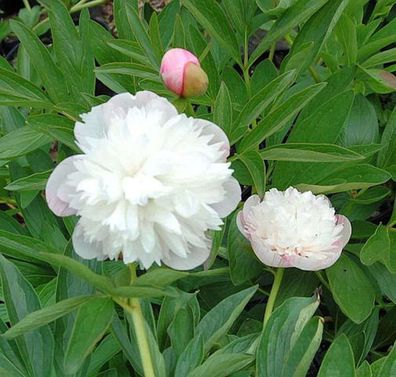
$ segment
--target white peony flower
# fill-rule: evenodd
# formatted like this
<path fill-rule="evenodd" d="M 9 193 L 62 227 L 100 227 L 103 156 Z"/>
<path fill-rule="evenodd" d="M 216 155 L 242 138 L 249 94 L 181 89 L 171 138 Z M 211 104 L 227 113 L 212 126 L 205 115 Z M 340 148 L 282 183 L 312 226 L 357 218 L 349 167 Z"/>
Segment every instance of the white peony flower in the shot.
<path fill-rule="evenodd" d="M 190 118 L 178 113 L 171 103 L 151 92 L 143 91 L 134 96 L 127 93 L 116 95 L 105 104 L 95 107 L 87 114 L 82 115 L 83 123 L 77 122 L 74 129 L 76 141 L 84 154 L 69 157 L 60 163 L 49 178 L 46 189 L 47 202 L 52 211 L 59 216 L 80 215 L 72 239 L 75 250 L 82 258 L 117 259 L 121 254 L 125 263 L 138 262 L 145 268 L 162 262 L 175 269 L 191 269 L 203 263 L 209 255 L 211 242 L 207 235 L 207 230 L 218 230 L 223 223 L 221 219 L 233 211 L 240 200 L 241 189 L 226 161 L 229 151 L 229 142 L 223 131 L 217 125 L 205 120 Z"/>
<path fill-rule="evenodd" d="M 239 229 L 250 242 L 256 255 L 264 264 L 274 267 L 296 267 L 302 270 L 314 271 L 326 268 L 334 264 L 339 257 L 343 248 L 348 242 L 351 235 L 351 226 L 349 221 L 345 216 L 335 215 L 335 211 L 328 199 L 322 195 L 315 196 L 310 192 L 302 193 L 291 187 L 283 192 L 273 189 L 265 193 L 264 199 L 260 202 L 260 198 L 256 195 L 250 197 L 245 203 L 243 209 L 237 216 L 237 224 Z"/>

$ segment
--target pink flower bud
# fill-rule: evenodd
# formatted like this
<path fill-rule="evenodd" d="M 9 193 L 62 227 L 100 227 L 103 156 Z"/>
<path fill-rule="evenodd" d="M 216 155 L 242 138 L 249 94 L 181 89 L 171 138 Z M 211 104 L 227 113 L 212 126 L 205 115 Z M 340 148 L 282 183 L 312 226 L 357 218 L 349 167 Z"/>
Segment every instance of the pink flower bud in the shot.
<path fill-rule="evenodd" d="M 160 73 L 167 88 L 178 95 L 184 97 L 200 96 L 206 92 L 208 85 L 208 77 L 201 67 L 197 57 L 188 51 L 180 48 L 175 48 L 166 52 L 161 63 Z"/>

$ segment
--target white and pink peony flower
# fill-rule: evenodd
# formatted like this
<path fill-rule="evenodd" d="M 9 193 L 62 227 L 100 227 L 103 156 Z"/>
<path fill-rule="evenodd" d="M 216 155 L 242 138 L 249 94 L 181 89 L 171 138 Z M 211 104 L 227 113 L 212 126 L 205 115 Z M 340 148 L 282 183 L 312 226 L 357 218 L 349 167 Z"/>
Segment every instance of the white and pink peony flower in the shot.
<path fill-rule="evenodd" d="M 175 269 L 191 269 L 203 263 L 209 257 L 211 242 L 207 234 L 208 230 L 218 230 L 223 223 L 222 219 L 235 209 L 240 199 L 241 191 L 238 183 L 232 176 L 232 170 L 226 160 L 229 153 L 229 143 L 225 134 L 217 125 L 205 120 L 190 118 L 183 114 L 179 114 L 171 103 L 151 92 L 143 91 L 133 95 L 126 93 L 116 95 L 106 103 L 95 107 L 87 114 L 82 115 L 83 122 L 77 122 L 74 130 L 76 141 L 83 153 L 67 158 L 60 163 L 49 178 L 46 189 L 46 197 L 50 209 L 59 216 L 76 215 L 80 217 L 72 238 L 75 250 L 82 258 L 117 259 L 121 254 L 125 263 L 138 262 L 145 268 L 162 262 Z"/>
<path fill-rule="evenodd" d="M 321 195 L 316 196 L 310 192 L 302 193 L 291 187 L 283 192 L 273 189 L 265 193 L 263 201 L 256 195 L 252 196 L 245 202 L 243 209 L 237 216 L 237 223 L 238 227 L 245 237 L 249 240 L 256 255 L 264 264 L 274 267 L 294 267 L 304 270 L 314 271 L 324 269 L 335 263 L 340 256 L 343 248 L 348 242 L 351 235 L 351 226 L 349 220 L 341 215 L 335 215 L 335 211 L 330 202 L 325 196 Z"/>

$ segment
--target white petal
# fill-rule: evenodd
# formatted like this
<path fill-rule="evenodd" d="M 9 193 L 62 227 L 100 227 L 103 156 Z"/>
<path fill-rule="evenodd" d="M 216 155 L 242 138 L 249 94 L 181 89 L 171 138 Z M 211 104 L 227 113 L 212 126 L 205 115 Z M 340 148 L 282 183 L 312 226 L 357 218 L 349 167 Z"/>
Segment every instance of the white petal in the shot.
<path fill-rule="evenodd" d="M 68 196 L 76 192 L 72 186 L 66 185 L 67 177 L 70 174 L 76 171 L 74 163 L 77 159 L 81 158 L 81 155 L 76 155 L 65 159 L 60 163 L 59 163 L 48 179 L 45 191 L 46 200 L 50 209 L 58 216 L 69 216 L 75 214 L 76 210 L 70 207 L 69 204 Z"/>
<path fill-rule="evenodd" d="M 260 204 L 260 197 L 257 195 L 251 195 L 245 202 L 243 208 L 243 215 L 245 220 L 245 222 L 251 212 L 252 208 L 253 208 Z"/>
<path fill-rule="evenodd" d="M 253 250 L 258 258 L 261 262 L 268 266 L 275 267 L 293 267 L 289 261 L 288 257 L 285 256 L 281 256 L 275 252 L 271 251 L 257 236 L 252 235 L 251 243 Z"/>
<path fill-rule="evenodd" d="M 94 145 L 96 141 L 104 137 L 107 133 L 109 127 L 115 117 L 125 118 L 127 116 L 129 109 L 136 107 L 141 108 L 145 108 L 147 112 L 155 111 L 161 113 L 163 122 L 178 114 L 176 108 L 167 100 L 149 91 L 141 91 L 134 96 L 129 93 L 124 93 L 118 94 L 111 98 L 108 102 L 92 108 L 91 112 L 83 115 L 82 118 L 84 122 L 76 122 L 74 133 L 79 146 L 85 151 L 89 150 Z"/>
<path fill-rule="evenodd" d="M 201 119 L 194 119 L 194 124 L 202 128 L 201 135 L 212 135 L 212 138 L 210 144 L 214 144 L 218 143 L 222 144 L 221 149 L 224 153 L 224 159 L 226 159 L 230 152 L 230 146 L 229 141 L 225 133 L 220 127 L 213 123 L 209 121 Z"/>
<path fill-rule="evenodd" d="M 246 226 L 244 217 L 242 209 L 237 215 L 236 219 L 236 223 L 239 230 L 244 236 L 245 238 L 250 239 L 250 237 L 249 233 L 246 232 L 245 226 Z"/>
<path fill-rule="evenodd" d="M 307 257 L 296 255 L 289 256 L 288 258 L 291 265 L 302 270 L 309 271 L 316 271 L 328 268 L 336 262 L 341 255 L 342 249 L 336 249 L 338 250 L 331 249 L 333 250 L 325 251 L 321 252 L 322 255 L 327 254 L 327 258 L 320 259 L 312 257 Z"/>
<path fill-rule="evenodd" d="M 342 250 L 343 249 L 349 241 L 350 237 L 351 237 L 352 229 L 350 221 L 345 216 L 341 215 L 336 215 L 337 221 L 337 225 L 342 224 L 343 225 L 343 229 L 341 233 L 341 237 L 337 242 L 337 246 L 340 246 Z"/>
<path fill-rule="evenodd" d="M 215 209 L 220 217 L 223 218 L 229 215 L 233 211 L 234 211 L 241 199 L 241 190 L 240 186 L 238 182 L 235 178 L 231 177 L 222 185 L 225 190 L 225 197 L 223 201 L 211 205 L 213 209 Z"/>
<path fill-rule="evenodd" d="M 104 260 L 104 256 L 102 252 L 102 245 L 98 242 L 89 242 L 85 240 L 82 226 L 78 222 L 72 236 L 72 241 L 75 252 L 81 257 L 85 259 L 92 259 L 96 258 L 100 260 Z"/>
<path fill-rule="evenodd" d="M 204 248 L 199 248 L 192 246 L 189 247 L 190 253 L 184 258 L 172 253 L 167 257 L 163 257 L 163 263 L 172 268 L 179 270 L 188 270 L 193 269 L 201 265 L 208 259 L 210 252 L 210 247 Z"/>

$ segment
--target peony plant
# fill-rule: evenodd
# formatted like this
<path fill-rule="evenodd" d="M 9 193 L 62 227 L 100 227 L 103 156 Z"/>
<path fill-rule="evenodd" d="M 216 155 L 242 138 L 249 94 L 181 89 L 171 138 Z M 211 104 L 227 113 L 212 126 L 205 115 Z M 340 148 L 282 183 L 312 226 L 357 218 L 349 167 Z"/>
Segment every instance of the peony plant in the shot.
<path fill-rule="evenodd" d="M 292 1 L 204 0 L 141 1 L 135 0 L 27 0 L 2 3 L 0 26 L 0 294 L 0 377 L 214 377 L 393 376 L 396 363 L 395 333 L 396 287 L 395 137 L 396 133 L 394 27 L 396 1 L 296 0 Z"/>

